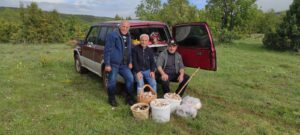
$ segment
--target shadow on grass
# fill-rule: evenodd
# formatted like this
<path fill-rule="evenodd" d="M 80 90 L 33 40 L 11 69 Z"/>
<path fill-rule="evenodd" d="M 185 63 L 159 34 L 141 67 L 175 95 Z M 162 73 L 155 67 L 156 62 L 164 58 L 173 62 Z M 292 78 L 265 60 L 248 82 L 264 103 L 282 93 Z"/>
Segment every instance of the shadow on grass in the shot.
<path fill-rule="evenodd" d="M 102 77 L 101 77 L 90 71 L 84 74 L 80 74 L 74 71 L 77 75 L 78 74 L 80 75 L 73 78 L 73 80 L 75 83 L 71 85 L 75 89 L 79 91 L 87 91 L 92 95 L 96 97 L 96 98 L 103 97 L 104 97 L 105 102 L 107 99 L 107 90 L 104 85 L 103 82 Z M 126 96 L 125 85 L 122 83 L 117 83 L 116 96 L 124 97 Z M 135 90 L 134 92 L 136 93 Z M 99 94 L 101 95 L 98 95 Z"/>

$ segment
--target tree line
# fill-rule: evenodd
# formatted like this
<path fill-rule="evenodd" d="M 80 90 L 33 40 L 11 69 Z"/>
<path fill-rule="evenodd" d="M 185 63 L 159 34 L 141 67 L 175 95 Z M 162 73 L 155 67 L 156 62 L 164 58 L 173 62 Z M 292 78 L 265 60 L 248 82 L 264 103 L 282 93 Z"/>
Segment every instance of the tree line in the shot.
<path fill-rule="evenodd" d="M 292 4 L 290 5 L 290 9 L 286 12 L 286 16 L 284 16 L 283 20 L 279 25 L 279 26 L 272 30 L 266 32 L 263 41 L 264 45 L 269 48 L 279 50 L 294 50 L 300 52 L 300 0 L 294 0 Z"/>
<path fill-rule="evenodd" d="M 18 15 L 15 14 L 15 10 L 11 10 L 7 9 L 5 14 L 2 14 L 2 16 L 15 16 L 10 18 L 4 17 L 0 19 L 0 42 L 5 43 L 22 43 L 26 44 L 33 43 L 35 44 L 40 43 L 60 43 L 68 41 L 68 40 L 83 37 L 85 36 L 85 33 L 89 26 L 90 25 L 81 21 L 76 17 L 72 16 L 62 18 L 61 15 L 55 10 L 48 12 L 42 11 L 37 5 L 36 3 L 32 3 L 26 7 L 21 4 L 18 10 Z"/>
<path fill-rule="evenodd" d="M 215 39 L 220 42 L 228 42 L 248 36 L 252 34 L 260 33 L 265 35 L 263 39 L 264 46 L 268 48 L 280 50 L 299 50 L 300 46 L 300 15 L 299 10 L 300 4 L 300 0 L 294 0 L 288 11 L 277 13 L 272 10 L 264 12 L 255 4 L 256 0 L 207 0 L 207 5 L 202 9 L 197 9 L 195 5 L 190 4 L 187 0 L 168 0 L 164 3 L 160 0 L 141 0 L 139 5 L 136 8 L 135 14 L 139 20 L 146 20 L 161 21 L 166 23 L 171 26 L 178 23 L 203 21 L 209 24 Z M 1 16 L 5 16 L 6 19 L 0 18 L 0 42 L 23 43 L 58 43 L 65 42 L 71 39 L 83 38 L 91 22 L 94 18 L 85 18 L 86 22 L 82 21 L 74 16 L 62 17 L 62 15 L 55 10 L 48 12 L 43 11 L 33 2 L 25 8 L 21 3 L 18 14 L 12 11 L 8 13 L 10 15 L 0 15 Z M 117 14 L 114 18 L 103 18 L 101 21 L 125 19 L 131 20 L 133 18 L 129 17 L 123 18 Z M 13 18 L 9 16 L 18 16 L 18 18 Z"/>
<path fill-rule="evenodd" d="M 204 9 L 198 10 L 195 5 L 191 5 L 187 0 L 167 0 L 167 2 L 162 4 L 161 0 L 141 0 L 141 3 L 137 7 L 135 12 L 136 16 L 142 20 L 157 20 L 165 22 L 170 25 L 178 23 L 202 21 L 208 22 L 215 38 L 216 39 L 221 42 L 230 42 L 233 40 L 242 38 L 256 33 L 265 34 L 263 42 L 265 47 L 281 50 L 285 50 L 299 48 L 300 19 L 299 4 L 299 0 L 294 0 L 290 8 L 287 12 L 276 13 L 272 10 L 265 12 L 259 9 L 257 5 L 255 4 L 256 0 L 207 0 L 207 4 Z"/>

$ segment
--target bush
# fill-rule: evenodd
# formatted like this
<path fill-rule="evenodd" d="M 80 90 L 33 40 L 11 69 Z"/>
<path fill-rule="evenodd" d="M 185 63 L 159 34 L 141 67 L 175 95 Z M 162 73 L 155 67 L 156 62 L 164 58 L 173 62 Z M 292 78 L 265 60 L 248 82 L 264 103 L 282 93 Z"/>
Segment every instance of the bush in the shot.
<path fill-rule="evenodd" d="M 12 22 L 4 21 L 0 21 L 0 42 L 5 43 L 7 43 L 11 41 L 12 40 L 12 36 L 18 31 L 19 26 L 20 25 Z"/>
<path fill-rule="evenodd" d="M 243 35 L 236 31 L 228 31 L 227 29 L 223 29 L 223 31 L 222 29 L 220 33 L 219 40 L 220 42 L 224 42 L 227 43 L 233 41 L 231 40 L 236 40 L 241 38 L 242 36 Z"/>
<path fill-rule="evenodd" d="M 263 43 L 265 47 L 276 50 L 280 50 L 282 51 L 294 48 L 294 44 L 292 40 L 287 36 L 282 37 L 282 36 L 277 33 L 273 32 L 269 33 L 267 33 L 263 39 Z"/>
<path fill-rule="evenodd" d="M 299 40 L 300 34 L 300 12 L 298 12 L 298 8 L 300 5 L 300 0 L 295 0 L 290 7 L 289 11 L 287 11 L 286 15 L 284 18 L 282 23 L 277 27 L 276 32 L 269 32 L 265 33 L 265 37 L 263 40 L 263 44 L 268 48 L 279 50 L 294 50 L 299 51 L 300 49 L 300 38 Z"/>

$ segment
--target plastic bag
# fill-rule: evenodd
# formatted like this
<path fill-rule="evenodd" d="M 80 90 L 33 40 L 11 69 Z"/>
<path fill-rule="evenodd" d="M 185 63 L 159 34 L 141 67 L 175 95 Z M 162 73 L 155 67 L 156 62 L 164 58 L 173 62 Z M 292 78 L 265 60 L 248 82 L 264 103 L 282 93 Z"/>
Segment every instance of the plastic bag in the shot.
<path fill-rule="evenodd" d="M 199 110 L 202 106 L 201 101 L 200 103 L 200 99 L 188 96 L 187 96 L 182 99 L 182 103 L 181 105 L 177 107 L 176 111 L 176 115 L 183 117 L 190 117 L 195 118 L 197 115 L 197 110 Z"/>
<path fill-rule="evenodd" d="M 187 96 L 183 98 L 182 101 L 182 105 L 186 105 L 190 107 L 192 107 L 197 110 L 199 110 L 202 106 L 201 101 L 200 103 L 200 99 L 189 96 Z"/>
<path fill-rule="evenodd" d="M 197 110 L 194 108 L 189 106 L 189 105 L 184 104 L 179 106 L 178 106 L 176 110 L 176 115 L 187 118 L 188 117 L 190 117 L 195 118 L 197 115 Z"/>

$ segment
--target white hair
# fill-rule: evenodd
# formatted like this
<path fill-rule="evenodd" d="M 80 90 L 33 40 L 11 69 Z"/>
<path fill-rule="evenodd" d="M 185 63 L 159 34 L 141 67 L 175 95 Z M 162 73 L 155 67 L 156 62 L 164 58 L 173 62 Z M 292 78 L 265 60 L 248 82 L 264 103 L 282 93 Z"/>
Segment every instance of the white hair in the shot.
<path fill-rule="evenodd" d="M 145 34 L 141 34 L 140 36 L 140 40 L 142 37 L 146 37 L 149 41 L 149 35 Z"/>
<path fill-rule="evenodd" d="M 129 23 L 129 21 L 127 20 L 121 20 L 121 23 L 120 21 L 119 26 L 121 26 L 125 24 L 125 23 Z"/>

